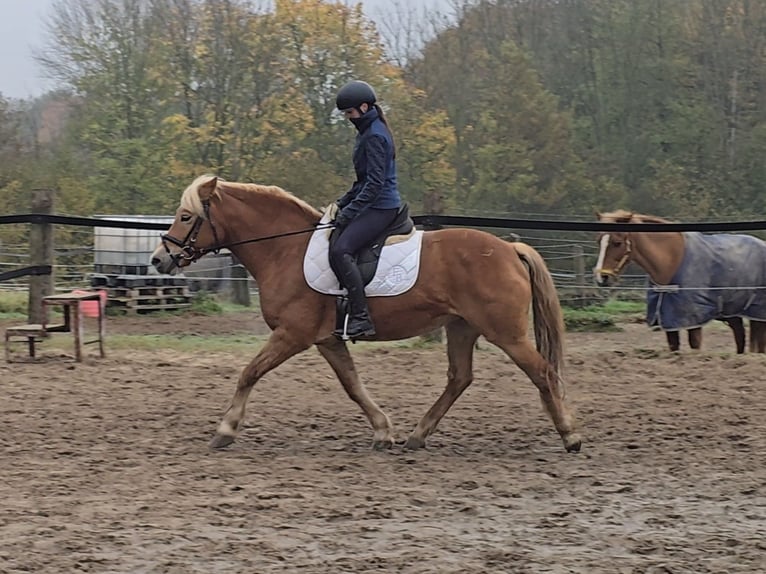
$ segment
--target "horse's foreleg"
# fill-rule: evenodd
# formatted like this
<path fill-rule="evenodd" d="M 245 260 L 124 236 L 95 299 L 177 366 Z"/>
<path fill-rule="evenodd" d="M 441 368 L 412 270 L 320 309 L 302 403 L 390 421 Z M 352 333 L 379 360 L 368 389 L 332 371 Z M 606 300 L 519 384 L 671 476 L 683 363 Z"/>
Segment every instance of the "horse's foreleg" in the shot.
<path fill-rule="evenodd" d="M 697 328 L 688 329 L 687 333 L 688 337 L 689 344 L 691 348 L 697 350 L 701 349 L 702 343 L 702 327 L 695 327 Z"/>
<path fill-rule="evenodd" d="M 479 336 L 478 332 L 463 320 L 459 319 L 450 323 L 446 326 L 448 359 L 449 361 L 447 386 L 441 395 L 419 422 L 414 430 L 406 441 L 405 448 L 414 449 L 424 447 L 428 436 L 434 431 L 439 422 L 455 401 L 471 383 L 473 379 L 472 365 L 474 345 Z"/>
<path fill-rule="evenodd" d="M 234 396 L 229 407 L 225 413 L 210 446 L 214 448 L 224 448 L 234 441 L 239 431 L 245 416 L 246 405 L 250 392 L 257 381 L 265 374 L 296 354 L 306 349 L 308 345 L 299 342 L 290 337 L 282 329 L 277 329 L 272 334 L 268 341 L 252 361 L 245 367 L 241 373 Z"/>
<path fill-rule="evenodd" d="M 666 331 L 666 337 L 668 344 L 670 352 L 677 352 L 680 347 L 680 342 L 679 331 Z"/>
<path fill-rule="evenodd" d="M 365 387 L 360 381 L 351 356 L 345 342 L 333 337 L 317 344 L 318 350 L 333 369 L 349 397 L 360 406 L 362 410 L 369 420 L 374 431 L 373 440 L 373 448 L 378 449 L 391 448 L 394 443 L 394 437 L 393 428 L 389 418 L 380 408 L 369 395 Z"/>
<path fill-rule="evenodd" d="M 536 386 L 540 394 L 542 402 L 561 437 L 568 452 L 576 452 L 580 450 L 582 440 L 575 428 L 574 418 L 569 411 L 564 398 L 553 391 L 557 386 L 551 384 L 558 375 L 553 368 L 536 350 L 530 341 L 525 338 L 508 343 L 497 341 L 492 341 L 506 352 L 517 365 L 526 373 Z"/>

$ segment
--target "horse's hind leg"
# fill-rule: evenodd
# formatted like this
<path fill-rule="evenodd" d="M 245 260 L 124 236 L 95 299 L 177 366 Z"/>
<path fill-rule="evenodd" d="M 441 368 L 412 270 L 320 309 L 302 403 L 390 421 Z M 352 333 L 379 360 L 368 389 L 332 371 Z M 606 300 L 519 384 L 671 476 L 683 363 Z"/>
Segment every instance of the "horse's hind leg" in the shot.
<path fill-rule="evenodd" d="M 750 352 L 755 352 L 762 353 L 766 352 L 766 322 L 750 320 L 750 344 L 749 346 Z"/>
<path fill-rule="evenodd" d="M 529 339 L 525 337 L 509 341 L 495 340 L 490 341 L 506 352 L 513 361 L 524 371 L 537 387 L 543 404 L 561 437 L 568 452 L 577 452 L 581 449 L 582 438 L 575 429 L 574 419 L 566 404 L 565 397 L 560 395 L 555 389 L 559 386 L 555 384 L 559 375 L 554 369 L 534 347 Z"/>
<path fill-rule="evenodd" d="M 296 354 L 308 348 L 308 346 L 290 337 L 282 329 L 277 329 L 272 334 L 268 341 L 256 356 L 243 370 L 240 376 L 234 396 L 229 407 L 225 413 L 216 434 L 209 445 L 213 448 L 222 448 L 227 446 L 235 440 L 245 416 L 246 403 L 250 392 L 257 381 L 265 374 Z"/>
<path fill-rule="evenodd" d="M 741 317 L 733 317 L 724 319 L 724 321 L 731 329 L 734 336 L 737 355 L 745 352 L 745 339 L 746 339 L 744 323 Z"/>
<path fill-rule="evenodd" d="M 374 430 L 373 441 L 373 448 L 377 449 L 390 448 L 394 443 L 394 435 L 392 426 L 389 418 L 380 408 L 368 394 L 364 385 L 360 382 L 351 356 L 345 342 L 333 337 L 317 344 L 317 348 L 333 369 L 349 397 L 360 406 L 370 422 Z"/>
<path fill-rule="evenodd" d="M 427 437 L 434 431 L 439 422 L 455 401 L 470 384 L 473 379 L 472 363 L 473 359 L 474 344 L 480 334 L 463 319 L 458 319 L 446 325 L 448 361 L 449 361 L 447 386 L 441 395 L 419 422 L 405 443 L 405 448 L 412 449 L 417 449 L 425 446 Z"/>

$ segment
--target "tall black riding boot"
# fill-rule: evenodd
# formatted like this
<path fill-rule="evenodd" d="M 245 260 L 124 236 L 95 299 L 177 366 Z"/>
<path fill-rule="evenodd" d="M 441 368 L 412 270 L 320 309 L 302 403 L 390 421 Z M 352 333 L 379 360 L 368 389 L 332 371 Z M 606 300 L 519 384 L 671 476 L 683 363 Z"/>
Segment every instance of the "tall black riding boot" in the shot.
<path fill-rule="evenodd" d="M 375 328 L 370 318 L 362 278 L 353 256 L 345 254 L 339 262 L 342 266 L 339 277 L 340 283 L 348 290 L 349 310 L 349 316 L 345 331 L 345 336 L 350 339 L 354 339 L 364 336 L 371 336 L 375 334 Z M 340 338 L 344 338 L 343 329 L 336 329 L 333 334 Z"/>

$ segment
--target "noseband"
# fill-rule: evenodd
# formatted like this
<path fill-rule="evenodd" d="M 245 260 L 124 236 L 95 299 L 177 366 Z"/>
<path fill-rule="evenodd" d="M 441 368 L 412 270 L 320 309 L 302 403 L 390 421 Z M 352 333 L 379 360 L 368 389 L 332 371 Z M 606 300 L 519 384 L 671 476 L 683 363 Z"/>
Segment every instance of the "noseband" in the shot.
<path fill-rule="evenodd" d="M 602 275 L 614 277 L 616 278 L 622 271 L 626 265 L 630 261 L 630 257 L 632 252 L 632 243 L 630 239 L 626 237 L 625 241 L 626 245 L 626 251 L 617 263 L 613 269 L 598 269 L 597 272 Z"/>
<path fill-rule="evenodd" d="M 210 216 L 210 203 L 208 199 L 202 202 L 205 218 L 197 216 L 194 224 L 184 239 L 180 240 L 168 234 L 161 235 L 161 241 L 166 251 L 172 260 L 175 266 L 179 267 L 178 263 L 182 260 L 193 262 L 209 252 L 218 253 L 221 248 L 216 228 Z M 209 221 L 213 233 L 214 241 L 214 247 L 208 248 L 197 248 L 196 243 L 202 225 L 205 220 Z M 179 253 L 172 253 L 168 246 L 168 242 L 182 249 Z"/>

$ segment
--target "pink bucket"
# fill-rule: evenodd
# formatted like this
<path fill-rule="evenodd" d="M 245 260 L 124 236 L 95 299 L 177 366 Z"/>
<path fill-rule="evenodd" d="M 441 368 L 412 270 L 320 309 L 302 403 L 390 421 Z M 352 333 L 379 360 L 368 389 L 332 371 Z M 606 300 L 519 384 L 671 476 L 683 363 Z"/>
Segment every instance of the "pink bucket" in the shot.
<path fill-rule="evenodd" d="M 75 290 L 71 292 L 79 295 L 83 294 L 98 293 L 101 300 L 83 301 L 79 302 L 80 309 L 86 317 L 99 317 L 99 305 L 101 305 L 102 311 L 106 306 L 108 295 L 106 290 L 91 291 L 79 290 Z"/>

